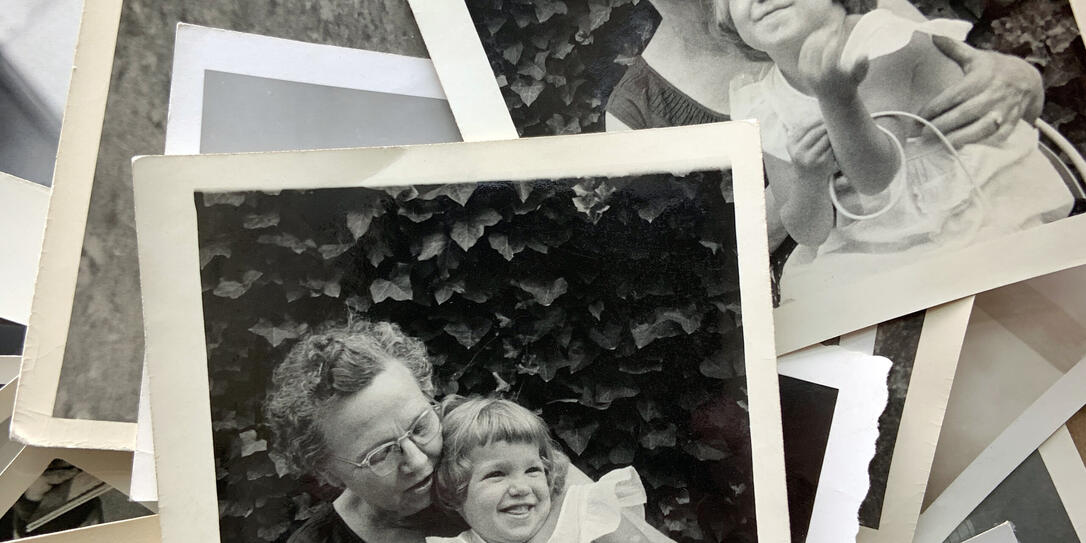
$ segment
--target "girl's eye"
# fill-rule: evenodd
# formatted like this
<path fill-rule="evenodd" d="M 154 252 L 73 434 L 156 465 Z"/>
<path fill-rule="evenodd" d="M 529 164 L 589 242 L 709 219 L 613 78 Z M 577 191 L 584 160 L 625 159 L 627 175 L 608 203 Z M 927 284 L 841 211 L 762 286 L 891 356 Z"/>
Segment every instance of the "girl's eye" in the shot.
<path fill-rule="evenodd" d="M 531 466 L 525 471 L 528 473 L 532 474 L 543 473 L 544 471 L 543 467 L 541 466 Z"/>
<path fill-rule="evenodd" d="M 490 479 L 500 477 L 503 475 L 503 472 L 495 470 L 496 471 L 491 471 L 486 473 L 482 478 L 485 479 Z"/>

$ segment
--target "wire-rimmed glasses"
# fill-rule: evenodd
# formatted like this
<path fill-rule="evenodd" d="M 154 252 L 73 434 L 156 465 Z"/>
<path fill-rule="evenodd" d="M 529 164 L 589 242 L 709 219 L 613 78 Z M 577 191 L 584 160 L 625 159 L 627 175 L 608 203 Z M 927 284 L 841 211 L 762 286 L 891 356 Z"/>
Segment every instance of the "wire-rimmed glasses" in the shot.
<path fill-rule="evenodd" d="M 394 472 L 400 465 L 403 459 L 403 453 L 402 442 L 409 439 L 418 447 L 426 446 L 442 433 L 440 418 L 434 408 L 430 406 L 415 419 L 407 430 L 399 437 L 379 445 L 374 448 L 359 462 L 336 456 L 332 457 L 360 469 L 368 468 L 378 476 L 386 476 Z"/>

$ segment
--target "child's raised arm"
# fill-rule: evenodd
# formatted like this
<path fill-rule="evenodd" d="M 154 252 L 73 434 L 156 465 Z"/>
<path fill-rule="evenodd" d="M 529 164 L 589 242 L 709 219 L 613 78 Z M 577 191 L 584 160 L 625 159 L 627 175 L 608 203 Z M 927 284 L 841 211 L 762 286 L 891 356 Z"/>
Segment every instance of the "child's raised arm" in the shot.
<path fill-rule="evenodd" d="M 867 75 L 869 64 L 864 59 L 851 66 L 841 66 L 840 58 L 849 33 L 836 29 L 813 32 L 805 41 L 800 51 L 798 69 L 803 82 L 818 99 L 828 135 L 838 165 L 851 184 L 862 194 L 877 194 L 886 188 L 901 166 L 897 145 L 891 138 L 895 137 L 904 142 L 905 135 L 904 124 L 896 120 L 880 120 L 877 125 L 860 94 L 860 84 Z M 888 84 L 899 92 L 909 93 L 910 69 L 898 75 L 904 85 L 880 81 L 880 85 Z M 890 131 L 893 136 L 880 129 L 880 125 Z"/>

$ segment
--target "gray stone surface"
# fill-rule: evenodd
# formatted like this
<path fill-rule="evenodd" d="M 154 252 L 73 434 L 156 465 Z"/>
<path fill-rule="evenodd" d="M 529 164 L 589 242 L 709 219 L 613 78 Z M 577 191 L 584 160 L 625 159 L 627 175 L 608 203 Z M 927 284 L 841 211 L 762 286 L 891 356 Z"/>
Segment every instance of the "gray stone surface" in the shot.
<path fill-rule="evenodd" d="M 230 2 L 135 0 L 125 2 L 111 80 L 72 316 L 53 416 L 69 418 L 135 422 L 142 360 L 143 342 L 130 164 L 131 156 L 163 153 L 174 30 L 178 21 L 297 40 L 417 56 L 428 56 L 406 0 L 234 0 Z"/>

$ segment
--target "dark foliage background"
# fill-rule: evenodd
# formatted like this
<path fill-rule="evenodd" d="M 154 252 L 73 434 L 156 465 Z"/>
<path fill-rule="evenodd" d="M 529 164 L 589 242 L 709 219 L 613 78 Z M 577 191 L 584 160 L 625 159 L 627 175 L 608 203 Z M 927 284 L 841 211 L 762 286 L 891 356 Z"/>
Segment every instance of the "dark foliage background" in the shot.
<path fill-rule="evenodd" d="M 514 122 L 522 136 L 565 134 L 603 130 L 603 112 L 610 92 L 633 58 L 643 50 L 659 22 L 659 16 L 647 0 L 466 0 Z M 1086 52 L 1068 2 L 1061 0 L 911 0 L 926 16 L 964 19 L 976 24 L 967 41 L 978 48 L 995 50 L 1023 57 L 1042 72 L 1047 102 L 1042 117 L 1066 135 L 1081 152 L 1086 150 L 1086 70 Z"/>
<path fill-rule="evenodd" d="M 336 490 L 320 487 L 311 477 L 294 478 L 274 451 L 260 411 L 271 371 L 301 333 L 329 319 L 346 319 L 349 312 L 393 321 L 426 343 L 436 365 L 440 393 L 501 393 L 539 411 L 578 465 L 592 477 L 631 463 L 639 469 L 649 491 L 648 520 L 679 541 L 754 541 L 752 489 L 736 253 L 729 176 L 718 173 L 695 173 L 676 183 L 669 178 L 599 179 L 521 184 L 450 185 L 388 190 L 360 189 L 196 195 L 222 536 L 224 541 L 282 541 Z"/>

